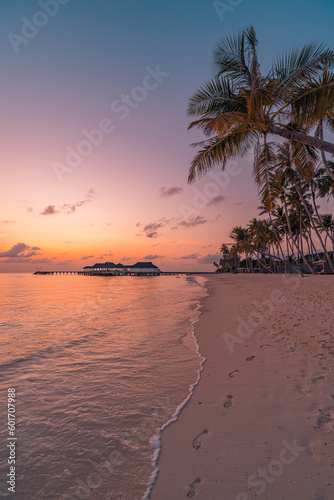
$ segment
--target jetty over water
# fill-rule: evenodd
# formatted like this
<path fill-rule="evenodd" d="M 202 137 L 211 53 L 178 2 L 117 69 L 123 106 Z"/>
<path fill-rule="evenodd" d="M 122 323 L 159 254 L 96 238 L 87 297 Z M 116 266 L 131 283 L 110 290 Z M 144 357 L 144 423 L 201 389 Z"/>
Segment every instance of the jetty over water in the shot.
<path fill-rule="evenodd" d="M 124 265 L 120 263 L 116 264 L 112 262 L 106 262 L 104 263 L 97 263 L 91 266 L 86 266 L 80 271 L 71 270 L 61 271 L 62 270 L 46 271 L 41 270 L 35 272 L 36 275 L 74 275 L 97 276 L 140 276 L 175 275 L 213 274 L 216 274 L 213 272 L 191 272 L 181 271 L 163 272 L 151 262 L 138 262 L 132 265 Z"/>
<path fill-rule="evenodd" d="M 181 271 L 175 271 L 154 273 L 130 273 L 124 272 L 120 273 L 101 271 L 88 272 L 80 271 L 61 271 L 38 271 L 34 272 L 34 275 L 74 275 L 97 276 L 174 276 L 205 275 L 216 274 L 215 272 Z"/>

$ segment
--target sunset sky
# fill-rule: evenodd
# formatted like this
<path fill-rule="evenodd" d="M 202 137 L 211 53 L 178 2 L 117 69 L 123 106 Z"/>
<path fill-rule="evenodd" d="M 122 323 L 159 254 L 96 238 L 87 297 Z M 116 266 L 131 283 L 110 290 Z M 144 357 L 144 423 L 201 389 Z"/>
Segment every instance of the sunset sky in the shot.
<path fill-rule="evenodd" d="M 257 33 L 262 69 L 266 71 L 277 54 L 311 40 L 321 41 L 334 48 L 333 20 L 334 4 L 331 0 L 304 0 L 272 2 L 256 0 L 216 2 L 211 1 L 111 0 L 2 0 L 0 6 L 2 79 L 1 86 L 1 131 L 0 272 L 30 272 L 36 269 L 78 269 L 99 261 L 130 262 L 149 259 L 164 270 L 212 270 L 221 243 L 227 241 L 231 226 L 246 224 L 250 218 L 258 215 L 256 208 L 259 204 L 251 174 L 252 166 L 251 156 L 234 162 L 223 180 L 208 176 L 190 186 L 187 182 L 187 171 L 195 151 L 189 144 L 203 138 L 195 131 L 188 131 L 187 102 L 192 93 L 212 75 L 212 51 L 219 38 L 253 24 Z"/>

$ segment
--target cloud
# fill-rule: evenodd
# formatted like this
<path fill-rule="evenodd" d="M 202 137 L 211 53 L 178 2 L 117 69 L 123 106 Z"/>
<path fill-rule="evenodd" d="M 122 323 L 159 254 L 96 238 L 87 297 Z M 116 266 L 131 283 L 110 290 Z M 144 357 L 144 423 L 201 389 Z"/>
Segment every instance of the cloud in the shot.
<path fill-rule="evenodd" d="M 172 196 L 183 192 L 183 188 L 175 186 L 172 186 L 168 188 L 166 187 L 162 187 L 159 192 L 161 197 L 170 197 Z"/>
<path fill-rule="evenodd" d="M 199 216 L 193 216 L 185 220 L 172 218 L 168 220 L 165 216 L 157 221 L 153 222 L 143 225 L 143 223 L 139 222 L 136 223 L 136 227 L 139 227 L 141 232 L 136 235 L 139 236 L 143 233 L 146 237 L 151 238 L 156 238 L 160 235 L 158 230 L 166 226 L 169 226 L 171 230 L 176 230 L 180 228 L 184 227 L 188 228 L 207 223 L 209 220 L 203 216 L 197 215 Z"/>
<path fill-rule="evenodd" d="M 225 200 L 225 197 L 222 195 L 220 195 L 213 198 L 208 202 L 206 206 L 213 206 L 217 205 L 221 203 Z"/>
<path fill-rule="evenodd" d="M 162 258 L 165 256 L 162 256 L 154 254 L 150 254 L 145 256 L 144 255 L 143 259 L 148 260 L 153 260 Z"/>
<path fill-rule="evenodd" d="M 194 253 L 194 254 L 187 255 L 180 257 L 180 259 L 189 260 L 197 259 L 199 255 L 198 253 Z"/>
<path fill-rule="evenodd" d="M 41 212 L 39 213 L 42 215 L 54 215 L 60 212 L 60 211 L 56 209 L 55 205 L 49 205 Z"/>
<path fill-rule="evenodd" d="M 90 199 L 86 199 L 75 203 L 76 204 L 66 204 L 62 205 L 60 210 L 58 211 L 66 214 L 70 214 L 75 212 L 77 208 L 79 208 L 91 201 Z"/>
<path fill-rule="evenodd" d="M 5 252 L 1 252 L 0 254 L 0 258 L 4 258 L 15 259 L 17 258 L 26 259 L 32 256 L 40 254 L 36 252 L 41 249 L 40 248 L 35 246 L 33 247 L 29 247 L 31 246 L 24 244 L 26 243 L 18 243 L 15 245 L 9 250 Z"/>
<path fill-rule="evenodd" d="M 95 197 L 96 193 L 95 189 L 93 188 L 89 188 L 87 192 L 85 197 L 87 201 L 88 200 L 92 200 Z"/>
<path fill-rule="evenodd" d="M 183 227 L 193 227 L 199 225 L 204 224 L 208 222 L 206 218 L 198 215 L 199 216 L 194 216 L 190 218 L 186 221 L 182 221 L 179 225 Z"/>
<path fill-rule="evenodd" d="M 144 235 L 149 238 L 157 238 L 159 235 L 158 230 L 163 227 L 167 225 L 170 221 L 164 217 L 159 220 L 159 221 L 146 224 L 141 230 Z M 136 225 L 136 227 L 140 227 L 142 225 L 139 221 Z"/>
<path fill-rule="evenodd" d="M 15 221 L 11 220 L 2 220 L 4 221 L 0 221 L 4 224 L 8 224 L 15 223 Z"/>
<path fill-rule="evenodd" d="M 10 264 L 15 263 L 15 264 L 19 263 L 23 263 L 42 264 L 48 264 L 53 265 L 54 263 L 51 259 L 47 258 L 31 259 L 33 258 L 27 258 L 23 257 L 13 258 L 9 258 L 5 260 L 2 261 L 2 263 Z"/>
<path fill-rule="evenodd" d="M 90 259 L 94 257 L 94 255 L 90 255 L 88 256 L 84 256 L 79 259 L 81 260 L 86 260 Z"/>
<path fill-rule="evenodd" d="M 221 258 L 221 254 L 219 253 L 215 254 L 209 254 L 201 258 L 197 259 L 197 262 L 201 264 L 213 264 L 213 262 L 217 262 Z"/>
<path fill-rule="evenodd" d="M 48 205 L 44 210 L 40 212 L 40 215 L 44 215 L 46 216 L 51 215 L 55 215 L 60 213 L 65 214 L 71 214 L 75 212 L 77 208 L 79 208 L 92 201 L 95 196 L 95 190 L 91 187 L 87 192 L 84 200 L 79 201 L 73 204 L 69 203 L 64 204 L 58 208 L 54 205 Z"/>

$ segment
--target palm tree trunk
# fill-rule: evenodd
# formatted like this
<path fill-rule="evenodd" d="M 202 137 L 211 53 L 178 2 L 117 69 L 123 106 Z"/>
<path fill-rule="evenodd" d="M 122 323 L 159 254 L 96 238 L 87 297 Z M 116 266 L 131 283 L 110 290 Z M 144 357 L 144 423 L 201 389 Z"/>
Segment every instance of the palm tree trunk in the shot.
<path fill-rule="evenodd" d="M 282 248 L 280 243 L 279 238 L 275 225 L 273 223 L 271 215 L 271 213 L 269 210 L 269 218 L 271 225 L 272 229 L 273 228 L 277 242 L 284 259 L 284 256 Z"/>
<path fill-rule="evenodd" d="M 297 273 L 303 277 L 304 277 L 303 272 L 301 271 L 295 266 L 289 263 L 288 263 L 282 259 L 278 257 L 277 258 L 277 259 L 285 263 L 287 267 L 294 269 Z M 264 250 L 264 255 L 267 255 L 270 259 L 274 256 L 270 253 L 270 249 L 269 252 L 265 251 Z M 314 272 L 310 267 L 311 272 L 314 274 Z"/>
<path fill-rule="evenodd" d="M 311 190 L 313 203 L 314 209 L 315 211 L 320 224 L 323 230 L 324 231 L 325 231 L 328 236 L 329 234 L 324 225 L 321 217 L 319 213 L 318 208 L 316 203 L 316 199 L 314 189 L 313 183 L 311 183 Z"/>
<path fill-rule="evenodd" d="M 294 182 L 294 184 L 296 188 L 302 203 L 304 207 L 309 218 L 311 224 L 320 242 L 329 263 L 329 265 L 333 273 L 334 273 L 334 267 L 323 241 L 314 221 L 312 216 L 309 211 L 308 207 L 301 192 L 298 182 Z"/>
<path fill-rule="evenodd" d="M 287 208 L 286 200 L 284 197 L 284 201 L 283 203 L 285 214 L 287 221 L 288 229 L 290 237 L 291 243 L 292 257 L 295 261 L 296 259 L 293 249 L 293 237 L 292 233 L 291 224 Z"/>
<path fill-rule="evenodd" d="M 323 164 L 327 172 L 334 181 L 334 173 L 329 169 L 328 164 L 326 159 L 324 150 L 321 150 L 321 156 Z M 318 127 L 319 133 L 319 137 L 322 141 L 323 139 L 323 120 L 321 119 L 320 118 Z"/>
<path fill-rule="evenodd" d="M 300 209 L 300 219 L 299 223 L 300 239 L 300 244 L 301 254 L 304 255 L 303 242 L 303 236 L 302 219 L 302 213 Z"/>
<path fill-rule="evenodd" d="M 314 262 L 313 261 L 313 252 L 311 252 L 310 243 L 309 236 L 308 238 L 305 234 L 305 237 L 307 245 L 309 258 L 309 261 L 311 261 L 312 266 Z"/>
<path fill-rule="evenodd" d="M 310 231 L 310 237 L 312 252 L 315 253 L 318 258 L 318 260 L 321 260 L 320 256 L 314 244 L 311 234 L 311 228 Z"/>
<path fill-rule="evenodd" d="M 271 133 L 292 141 L 300 142 L 300 143 L 314 147 L 318 150 L 334 154 L 334 144 L 328 142 L 312 136 L 309 136 L 300 132 L 294 130 L 290 130 L 273 124 L 269 126 L 268 133 Z"/>
<path fill-rule="evenodd" d="M 303 254 L 300 249 L 298 241 L 298 235 L 296 235 L 296 239 L 294 240 L 293 241 L 297 249 L 298 254 L 299 258 L 301 258 L 306 267 L 307 267 L 312 274 L 314 274 L 314 270 L 311 267 Z"/>

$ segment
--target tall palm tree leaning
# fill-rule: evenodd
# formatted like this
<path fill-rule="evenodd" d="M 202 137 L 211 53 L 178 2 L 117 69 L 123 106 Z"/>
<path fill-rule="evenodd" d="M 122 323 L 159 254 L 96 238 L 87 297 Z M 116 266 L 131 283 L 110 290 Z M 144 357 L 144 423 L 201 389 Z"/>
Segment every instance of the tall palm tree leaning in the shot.
<path fill-rule="evenodd" d="M 242 155 L 262 140 L 265 144 L 269 135 L 278 136 L 313 147 L 322 153 L 326 152 L 334 154 L 334 144 L 323 139 L 323 126 L 334 132 L 334 75 L 331 69 L 334 63 L 334 52 L 321 44 L 309 43 L 300 49 L 296 49 L 277 59 L 267 75 L 261 75 L 257 52 L 257 41 L 254 29 L 251 25 L 236 36 L 227 36 L 219 42 L 214 52 L 215 76 L 195 93 L 189 101 L 188 115 L 194 119 L 188 128 L 196 127 L 202 130 L 208 138 L 197 145 L 201 147 L 191 164 L 188 181 L 192 182 L 217 164 L 224 166 L 227 160 Z"/>

